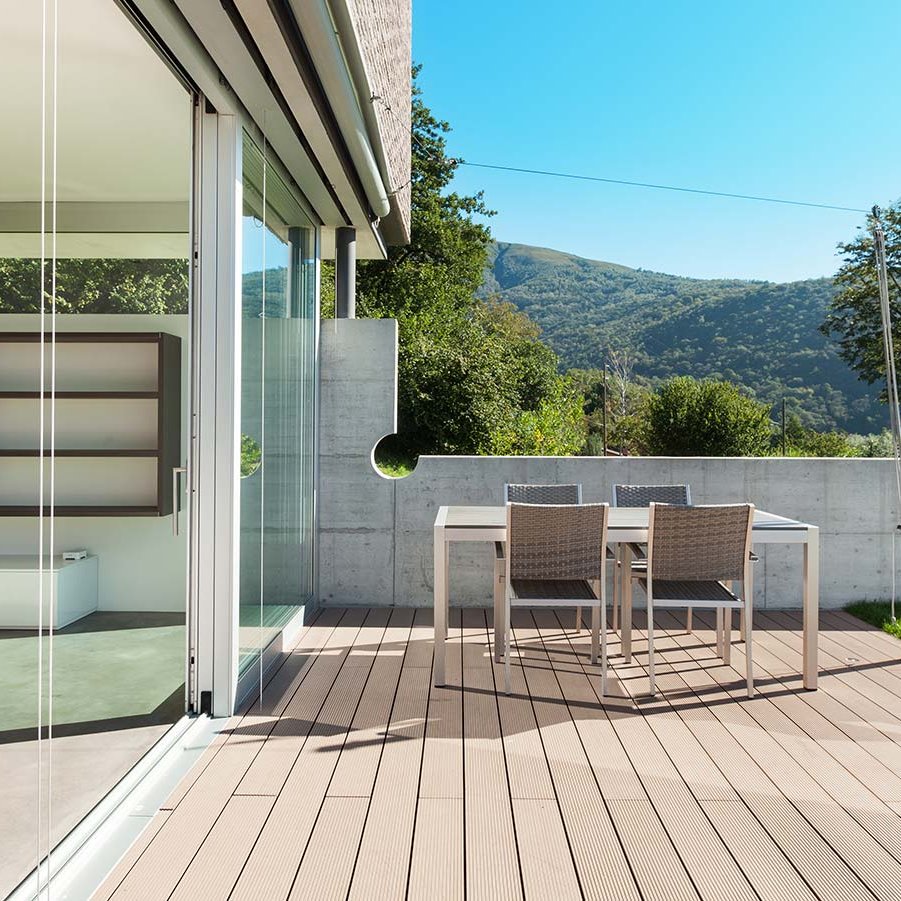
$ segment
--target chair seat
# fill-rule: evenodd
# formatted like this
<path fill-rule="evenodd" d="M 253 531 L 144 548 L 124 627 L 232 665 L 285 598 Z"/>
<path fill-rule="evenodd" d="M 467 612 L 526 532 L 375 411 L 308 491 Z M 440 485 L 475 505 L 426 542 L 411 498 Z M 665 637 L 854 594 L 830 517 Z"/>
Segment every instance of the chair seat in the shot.
<path fill-rule="evenodd" d="M 654 579 L 653 603 L 655 607 L 682 606 L 689 604 L 693 606 L 727 607 L 742 608 L 744 601 L 728 589 L 723 583 L 716 581 L 675 581 Z M 647 579 L 642 579 L 640 584 L 647 591 Z"/>
<path fill-rule="evenodd" d="M 511 579 L 512 601 L 525 603 L 546 602 L 580 604 L 600 603 L 588 582 L 584 580 L 529 580 Z"/>
<path fill-rule="evenodd" d="M 505 543 L 497 540 L 495 543 L 495 553 L 496 559 L 500 560 L 504 559 L 505 553 Z M 616 555 L 614 549 L 607 545 L 606 550 L 606 558 L 609 560 L 616 560 Z"/>

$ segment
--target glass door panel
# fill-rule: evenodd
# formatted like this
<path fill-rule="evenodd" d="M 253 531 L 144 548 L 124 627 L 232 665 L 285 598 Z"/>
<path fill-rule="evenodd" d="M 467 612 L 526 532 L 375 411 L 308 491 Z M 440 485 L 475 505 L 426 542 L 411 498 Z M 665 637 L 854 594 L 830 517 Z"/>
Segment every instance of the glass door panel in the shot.
<path fill-rule="evenodd" d="M 243 148 L 242 310 L 240 552 L 240 674 L 244 677 L 255 668 L 262 675 L 265 651 L 287 623 L 301 611 L 312 595 L 313 389 L 315 373 L 312 334 L 314 326 L 315 283 L 314 228 L 259 147 L 245 134 Z"/>
<path fill-rule="evenodd" d="M 0 895 L 4 897 L 50 853 L 52 872 L 62 857 L 59 845 L 185 712 L 188 517 L 180 482 L 175 496 L 182 509 L 179 533 L 174 529 L 173 478 L 187 460 L 190 375 L 189 274 L 193 99 L 114 0 L 70 0 L 41 4 L 0 0 L 0 75 L 17 89 L 0 95 L 5 121 L 17 123 L 4 142 L 0 208 L 0 687 Z"/>

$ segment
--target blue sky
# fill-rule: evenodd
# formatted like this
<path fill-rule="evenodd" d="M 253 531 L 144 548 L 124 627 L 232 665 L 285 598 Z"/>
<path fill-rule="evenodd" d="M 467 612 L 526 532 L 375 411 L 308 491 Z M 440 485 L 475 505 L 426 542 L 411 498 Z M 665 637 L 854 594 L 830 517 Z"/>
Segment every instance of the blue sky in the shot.
<path fill-rule="evenodd" d="M 901 31 L 901 4 L 896 0 L 754 0 L 742 2 L 667 0 L 569 0 L 552 4 L 538 0 L 414 0 L 414 59 L 424 65 L 421 81 L 427 105 L 452 124 L 449 152 L 471 161 L 552 170 L 868 208 L 901 198 L 901 119 L 896 108 L 898 81 L 892 47 Z M 461 167 L 454 187 L 467 192 L 484 188 L 488 205 L 499 212 L 490 225 L 497 239 L 540 245 L 637 267 L 693 276 L 791 280 L 832 274 L 838 266 L 835 243 L 853 236 L 864 215 L 563 180 Z"/>

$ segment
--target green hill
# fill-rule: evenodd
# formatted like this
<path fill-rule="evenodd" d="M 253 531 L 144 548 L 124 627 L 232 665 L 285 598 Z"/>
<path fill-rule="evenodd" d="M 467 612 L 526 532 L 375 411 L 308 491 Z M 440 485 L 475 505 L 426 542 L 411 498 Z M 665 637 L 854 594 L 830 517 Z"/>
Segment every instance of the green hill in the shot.
<path fill-rule="evenodd" d="M 877 399 L 878 387 L 864 385 L 838 356 L 834 344 L 817 330 L 834 290 L 830 278 L 787 283 L 696 279 L 651 272 L 527 245 L 497 243 L 492 252 L 482 291 L 498 296 L 524 311 L 541 327 L 543 339 L 560 355 L 562 368 L 602 368 L 607 349 L 629 350 L 635 361 L 635 376 L 650 383 L 674 375 L 724 378 L 747 387 L 758 398 L 777 406 L 785 396 L 789 409 L 796 411 L 807 426 L 819 429 L 840 428 L 857 432 L 879 431 L 885 426 L 886 412 Z"/>

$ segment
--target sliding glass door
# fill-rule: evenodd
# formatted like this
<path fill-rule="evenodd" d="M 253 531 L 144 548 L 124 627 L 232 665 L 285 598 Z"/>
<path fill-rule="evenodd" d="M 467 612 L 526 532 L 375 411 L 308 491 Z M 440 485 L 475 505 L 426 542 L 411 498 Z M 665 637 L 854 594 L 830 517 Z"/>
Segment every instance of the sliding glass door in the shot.
<path fill-rule="evenodd" d="M 245 694 L 263 674 L 267 651 L 313 596 L 313 457 L 316 271 L 314 226 L 269 158 L 266 149 L 245 133 L 243 144 L 243 196 L 241 330 L 240 641 L 239 673 Z"/>
<path fill-rule="evenodd" d="M 42 862 L 41 889 L 49 897 L 49 874 L 65 856 L 60 844 L 186 712 L 186 613 L 189 523 L 182 470 L 188 461 L 191 370 L 190 280 L 193 97 L 114 0 L 0 0 L 0 80 L 7 88 L 0 97 L 5 129 L 0 186 L 0 772 L 0 897 L 5 897 Z"/>

